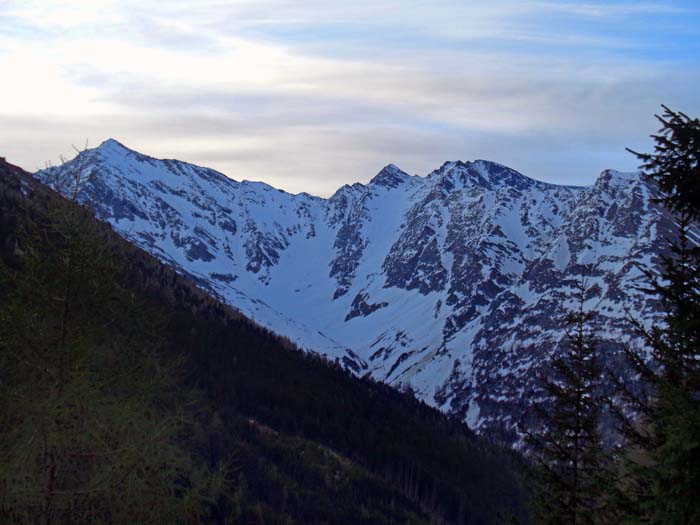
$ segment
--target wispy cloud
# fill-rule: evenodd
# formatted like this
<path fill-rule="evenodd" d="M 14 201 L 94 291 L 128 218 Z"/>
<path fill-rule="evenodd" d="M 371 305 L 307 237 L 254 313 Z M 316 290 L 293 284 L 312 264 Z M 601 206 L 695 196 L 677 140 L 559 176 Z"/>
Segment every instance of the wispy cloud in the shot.
<path fill-rule="evenodd" d="M 341 184 L 370 178 L 381 166 L 392 161 L 410 171 L 424 173 L 447 159 L 491 158 L 544 180 L 588 184 L 602 168 L 632 169 L 637 163 L 623 151 L 625 146 L 643 147 L 655 126 L 652 115 L 661 102 L 698 114 L 700 69 L 700 17 L 695 3 L 493 1 L 486 7 L 456 1 L 378 0 L 366 3 L 296 2 L 282 0 L 138 2 L 134 1 L 0 1 L 0 143 L 2 154 L 32 170 L 88 137 L 94 143 L 111 136 L 147 153 L 211 165 L 235 178 L 261 179 L 289 190 L 328 194 Z M 653 31 L 658 26 L 674 31 Z"/>

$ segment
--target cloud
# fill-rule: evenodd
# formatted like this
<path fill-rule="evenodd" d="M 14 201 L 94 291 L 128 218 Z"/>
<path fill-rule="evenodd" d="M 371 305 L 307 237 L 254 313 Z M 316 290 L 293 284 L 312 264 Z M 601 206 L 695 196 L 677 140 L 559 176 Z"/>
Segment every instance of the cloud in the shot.
<path fill-rule="evenodd" d="M 286 189 L 328 195 L 343 183 L 366 180 L 390 161 L 411 172 L 426 173 L 448 159 L 488 158 L 510 165 L 534 177 L 561 183 L 590 183 L 602 168 L 632 169 L 637 162 L 623 151 L 625 146 L 645 147 L 655 126 L 652 115 L 662 102 L 694 114 L 700 108 L 698 56 L 690 52 L 698 46 L 697 11 L 692 4 L 612 2 L 490 2 L 487 7 L 445 0 L 431 2 L 378 0 L 370 3 L 293 2 L 285 0 L 137 2 L 43 0 L 39 2 L 0 2 L 0 69 L 4 74 L 0 89 L 0 153 L 32 170 L 88 137 L 95 143 L 112 136 L 142 152 L 210 165 L 234 177 L 263 180 Z M 674 26 L 678 31 L 671 33 L 649 31 L 655 23 Z"/>

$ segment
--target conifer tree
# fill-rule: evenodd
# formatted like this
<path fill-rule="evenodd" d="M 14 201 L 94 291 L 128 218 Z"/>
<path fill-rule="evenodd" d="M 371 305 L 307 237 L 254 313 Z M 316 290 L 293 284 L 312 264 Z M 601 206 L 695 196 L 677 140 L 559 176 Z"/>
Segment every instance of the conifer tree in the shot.
<path fill-rule="evenodd" d="M 654 154 L 635 153 L 643 162 L 642 168 L 647 177 L 659 186 L 659 201 L 675 214 L 677 229 L 674 239 L 669 239 L 667 253 L 661 257 L 661 275 L 647 272 L 648 291 L 659 303 L 664 315 L 661 322 L 649 329 L 635 322 L 646 343 L 646 348 L 626 348 L 627 359 L 643 384 L 641 391 L 633 391 L 618 377 L 614 377 L 621 402 L 613 406 L 628 444 L 628 451 L 623 468 L 621 508 L 632 523 L 700 523 L 700 255 L 697 220 L 700 216 L 700 121 L 664 107 L 664 115 L 657 117 L 662 126 L 658 134 L 652 136 L 656 142 Z"/>
<path fill-rule="evenodd" d="M 162 354 L 164 324 L 124 286 L 123 263 L 104 234 L 104 229 L 85 209 L 56 197 L 45 210 L 27 197 L 24 201 L 14 262 L 0 265 L 4 296 L 0 309 L 0 523 L 78 524 L 83 523 L 195 523 L 207 513 L 207 504 L 222 487 L 223 480 L 199 462 L 188 447 L 188 437 L 193 431 L 190 406 L 197 398 L 178 387 L 177 365 Z"/>
<path fill-rule="evenodd" d="M 525 431 L 537 465 L 535 471 L 535 515 L 537 524 L 587 524 L 600 523 L 604 510 L 603 493 L 607 468 L 599 431 L 602 404 L 599 389 L 601 370 L 597 354 L 598 342 L 590 326 L 592 315 L 585 308 L 588 289 L 582 278 L 576 285 L 574 295 L 576 306 L 567 316 L 568 325 L 566 343 L 561 352 L 550 356 L 549 368 L 540 376 L 545 396 L 551 404 L 535 406 L 540 432 Z"/>

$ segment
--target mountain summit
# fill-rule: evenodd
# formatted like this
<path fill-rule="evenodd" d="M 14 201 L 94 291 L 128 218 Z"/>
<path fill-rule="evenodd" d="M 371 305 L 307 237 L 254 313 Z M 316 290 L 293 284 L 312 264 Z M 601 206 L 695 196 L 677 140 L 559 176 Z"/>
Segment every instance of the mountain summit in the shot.
<path fill-rule="evenodd" d="M 35 174 L 49 185 L 78 167 L 91 176 L 80 197 L 121 234 L 263 325 L 289 338 L 306 350 L 327 356 L 353 371 L 401 387 L 409 386 L 424 401 L 466 419 L 473 428 L 514 439 L 514 421 L 524 412 L 528 400 L 539 397 L 534 372 L 564 338 L 564 319 L 573 284 L 584 276 L 591 292 L 586 306 L 596 312 L 595 323 L 604 342 L 603 348 L 613 363 L 620 344 L 630 339 L 625 311 L 649 322 L 657 316 L 654 305 L 635 286 L 642 272 L 635 263 L 652 269 L 671 223 L 669 218 L 652 200 L 655 190 L 637 175 L 605 171 L 591 187 L 558 186 L 531 179 L 507 167 L 490 161 L 448 162 L 425 177 L 409 175 L 390 163 L 366 185 L 344 186 L 329 199 L 284 193 L 262 183 L 235 181 L 213 170 L 174 160 L 159 160 L 136 153 L 111 139 L 66 164 Z"/>
<path fill-rule="evenodd" d="M 376 176 L 371 179 L 370 185 L 376 185 L 394 188 L 407 181 L 410 179 L 410 175 L 404 172 L 393 164 L 389 164 L 382 169 Z"/>

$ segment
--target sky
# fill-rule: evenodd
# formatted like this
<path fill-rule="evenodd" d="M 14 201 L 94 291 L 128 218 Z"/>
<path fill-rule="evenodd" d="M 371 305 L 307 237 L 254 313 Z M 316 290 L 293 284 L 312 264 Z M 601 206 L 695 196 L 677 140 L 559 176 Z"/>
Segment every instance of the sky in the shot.
<path fill-rule="evenodd" d="M 633 171 L 639 163 L 624 147 L 645 151 L 652 147 L 649 135 L 659 129 L 654 117 L 662 103 L 693 116 L 700 115 L 700 1 L 689 1 L 443 0 L 303 1 L 272 0 L 68 1 L 0 0 L 0 155 L 32 172 L 74 154 L 73 147 L 95 146 L 110 137 L 142 153 L 161 158 L 176 158 L 216 169 L 238 180 L 261 180 L 285 190 L 328 196 L 344 183 L 366 182 L 389 162 L 410 173 L 425 175 L 448 160 L 491 159 L 534 178 L 560 184 L 590 185 L 604 168 Z"/>

